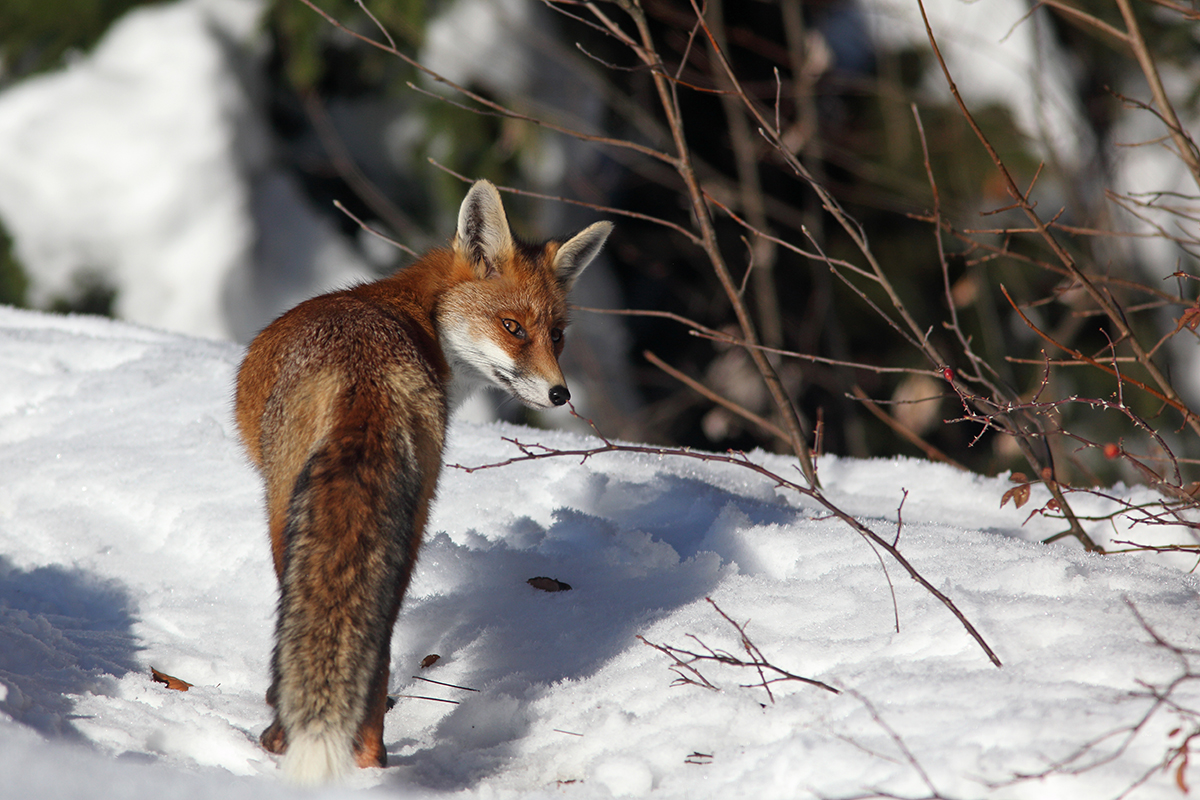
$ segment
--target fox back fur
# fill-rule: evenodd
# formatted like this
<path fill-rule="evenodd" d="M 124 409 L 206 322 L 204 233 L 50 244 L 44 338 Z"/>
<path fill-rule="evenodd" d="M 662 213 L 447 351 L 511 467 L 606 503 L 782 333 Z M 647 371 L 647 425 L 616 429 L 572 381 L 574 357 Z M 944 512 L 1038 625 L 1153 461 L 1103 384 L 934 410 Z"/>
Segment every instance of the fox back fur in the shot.
<path fill-rule="evenodd" d="M 436 249 L 388 278 L 307 300 L 274 321 L 252 343 L 238 372 L 235 415 L 245 447 L 264 478 L 271 545 L 280 592 L 269 701 L 276 717 L 261 737 L 264 747 L 283 756 L 284 775 L 299 783 L 324 783 L 360 766 L 384 766 L 383 721 L 386 710 L 391 633 L 416 560 L 439 475 L 449 412 L 475 386 L 492 384 L 537 409 L 563 405 L 570 397 L 557 360 L 563 348 L 569 289 L 606 240 L 612 223 L 598 222 L 569 238 L 531 246 L 512 237 L 498 191 L 483 180 L 473 184 L 460 209 L 456 233 L 448 249 Z"/>

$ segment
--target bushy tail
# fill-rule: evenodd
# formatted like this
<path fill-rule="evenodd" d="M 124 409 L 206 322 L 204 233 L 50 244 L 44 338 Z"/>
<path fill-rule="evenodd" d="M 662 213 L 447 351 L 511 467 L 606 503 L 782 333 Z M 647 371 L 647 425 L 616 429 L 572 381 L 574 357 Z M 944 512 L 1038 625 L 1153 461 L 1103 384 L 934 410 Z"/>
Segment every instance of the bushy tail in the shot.
<path fill-rule="evenodd" d="M 424 516 L 422 482 L 417 465 L 396 455 L 412 451 L 392 434 L 376 425 L 360 425 L 356 414 L 348 413 L 339 427 L 317 446 L 296 481 L 285 530 L 286 548 L 273 667 L 272 695 L 287 745 L 282 767 L 286 777 L 300 784 L 325 783 L 345 775 L 355 764 L 354 746 L 361 727 L 374 706 L 381 724 L 392 629 L 413 565 Z"/>
<path fill-rule="evenodd" d="M 352 734 L 348 737 L 345 732 L 328 729 L 317 731 L 307 729 L 294 735 L 282 760 L 282 771 L 284 779 L 293 784 L 301 786 L 315 786 L 331 782 L 341 782 L 352 773 L 355 766 L 352 750 Z"/>

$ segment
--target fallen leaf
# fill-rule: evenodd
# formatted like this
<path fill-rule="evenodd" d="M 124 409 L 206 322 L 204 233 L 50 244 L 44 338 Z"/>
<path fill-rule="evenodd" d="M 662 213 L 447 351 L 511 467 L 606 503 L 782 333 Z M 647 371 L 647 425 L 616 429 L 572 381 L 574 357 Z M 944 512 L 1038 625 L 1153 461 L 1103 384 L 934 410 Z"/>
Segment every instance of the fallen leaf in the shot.
<path fill-rule="evenodd" d="M 161 672 L 151 666 L 151 676 L 153 681 L 164 684 L 169 689 L 180 691 L 187 691 L 192 685 L 192 684 Z"/>
<path fill-rule="evenodd" d="M 528 584 L 537 589 L 548 592 L 568 591 L 572 589 L 571 585 L 553 578 L 542 576 L 527 579 Z"/>

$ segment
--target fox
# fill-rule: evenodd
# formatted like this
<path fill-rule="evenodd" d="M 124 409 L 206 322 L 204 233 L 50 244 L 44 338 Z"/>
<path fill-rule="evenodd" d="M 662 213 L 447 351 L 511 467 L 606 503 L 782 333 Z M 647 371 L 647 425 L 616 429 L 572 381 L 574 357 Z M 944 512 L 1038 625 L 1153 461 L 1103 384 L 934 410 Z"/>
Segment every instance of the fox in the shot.
<path fill-rule="evenodd" d="M 391 635 L 418 556 L 439 477 L 450 413 L 481 385 L 499 388 L 535 410 L 564 406 L 571 396 L 559 365 L 568 321 L 567 295 L 607 240 L 613 223 L 599 220 L 571 237 L 532 244 L 513 236 L 497 187 L 481 179 L 466 192 L 449 247 L 436 248 L 388 277 L 306 300 L 273 321 L 253 339 L 238 369 L 235 394 L 236 426 L 247 454 L 263 479 L 271 550 L 279 594 L 267 701 L 275 717 L 259 738 L 264 749 L 281 757 L 281 773 L 292 783 L 313 785 L 344 779 L 357 767 L 387 766 L 383 734 L 389 676 Z"/>

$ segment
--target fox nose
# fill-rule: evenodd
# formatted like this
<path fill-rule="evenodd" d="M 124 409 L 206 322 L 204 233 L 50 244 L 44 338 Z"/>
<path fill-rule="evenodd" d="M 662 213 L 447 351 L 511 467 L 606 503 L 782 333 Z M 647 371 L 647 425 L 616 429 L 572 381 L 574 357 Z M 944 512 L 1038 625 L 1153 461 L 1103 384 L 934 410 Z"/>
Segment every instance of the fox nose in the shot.
<path fill-rule="evenodd" d="M 562 385 L 552 387 L 549 391 L 549 400 L 556 406 L 561 406 L 568 402 L 570 398 L 570 393 L 566 386 Z"/>

